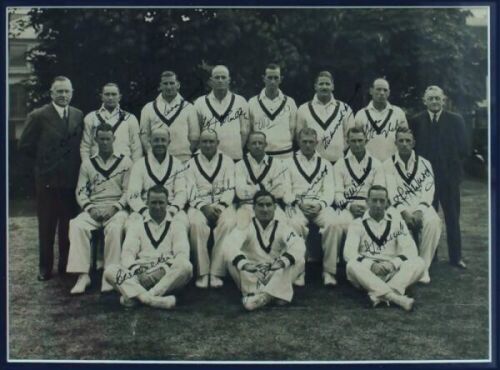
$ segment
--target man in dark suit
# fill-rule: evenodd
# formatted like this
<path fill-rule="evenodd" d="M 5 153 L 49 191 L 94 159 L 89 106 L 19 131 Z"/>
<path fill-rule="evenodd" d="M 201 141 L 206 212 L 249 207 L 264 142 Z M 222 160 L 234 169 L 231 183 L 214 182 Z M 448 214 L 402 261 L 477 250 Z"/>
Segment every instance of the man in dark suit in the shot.
<path fill-rule="evenodd" d="M 19 142 L 19 151 L 23 159 L 27 160 L 31 167 L 34 163 L 35 182 L 37 201 L 37 212 L 39 228 L 39 271 L 38 280 L 42 281 L 50 279 L 52 275 L 53 259 L 53 249 L 56 227 L 58 227 L 59 253 L 58 273 L 64 273 L 67 262 L 69 247 L 68 231 L 69 225 L 69 220 L 77 215 L 78 208 L 75 197 L 75 190 L 80 163 L 80 154 L 79 149 L 83 127 L 83 115 L 81 111 L 69 105 L 73 91 L 71 82 L 67 77 L 59 76 L 53 80 L 50 92 L 52 102 L 34 111 L 28 115 L 26 125 Z"/>
<path fill-rule="evenodd" d="M 459 220 L 460 214 L 460 185 L 463 175 L 463 169 L 462 162 L 468 154 L 465 132 L 464 119 L 458 114 L 443 110 L 445 100 L 445 96 L 442 89 L 437 86 L 429 86 L 424 93 L 423 102 L 427 109 L 411 119 L 409 123 L 414 133 L 416 141 L 416 153 L 430 161 L 434 171 L 436 191 L 434 197 L 433 205 L 437 211 L 439 203 L 443 210 L 445 220 L 450 264 L 465 269 L 466 265 L 462 258 L 461 247 L 461 236 Z"/>

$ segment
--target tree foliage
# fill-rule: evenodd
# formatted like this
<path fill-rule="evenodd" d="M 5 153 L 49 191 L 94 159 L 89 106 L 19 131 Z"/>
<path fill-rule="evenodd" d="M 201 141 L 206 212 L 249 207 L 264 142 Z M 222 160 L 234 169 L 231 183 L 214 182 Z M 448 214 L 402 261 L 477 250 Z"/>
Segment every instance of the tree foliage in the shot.
<path fill-rule="evenodd" d="M 123 95 L 122 106 L 137 114 L 145 103 L 156 96 L 160 72 L 169 69 L 176 71 L 182 84 L 181 92 L 189 101 L 206 92 L 209 69 L 216 64 L 226 64 L 231 71 L 233 90 L 248 98 L 261 91 L 263 70 L 269 62 L 281 64 L 285 78 L 282 89 L 300 104 L 312 98 L 314 77 L 321 70 L 330 70 L 335 78 L 335 96 L 350 103 L 355 111 L 368 103 L 368 86 L 375 77 L 386 76 L 391 84 L 391 101 L 411 111 L 419 110 L 421 96 L 427 84 L 441 85 L 459 110 L 467 111 L 486 96 L 487 41 L 485 30 L 482 35 L 464 23 L 468 12 L 457 9 L 388 8 L 384 9 L 262 9 L 164 9 L 120 9 L 60 9 L 33 9 L 30 13 L 31 24 L 39 33 L 40 45 L 29 52 L 29 58 L 34 66 L 36 78 L 30 85 L 34 106 L 48 98 L 48 86 L 55 75 L 66 75 L 72 80 L 75 90 L 73 103 L 87 112 L 99 106 L 99 89 L 105 82 L 114 81 L 121 86 Z"/>

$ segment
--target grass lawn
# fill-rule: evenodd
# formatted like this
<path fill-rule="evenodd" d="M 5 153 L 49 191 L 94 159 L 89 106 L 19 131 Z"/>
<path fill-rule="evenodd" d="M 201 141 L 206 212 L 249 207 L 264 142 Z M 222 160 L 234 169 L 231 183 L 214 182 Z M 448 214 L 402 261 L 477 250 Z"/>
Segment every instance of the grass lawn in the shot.
<path fill-rule="evenodd" d="M 37 221 L 23 201 L 21 213 L 13 202 L 9 222 L 9 345 L 11 359 L 134 360 L 234 361 L 239 360 L 281 361 L 416 360 L 487 359 L 489 343 L 488 244 L 488 203 L 487 184 L 470 178 L 462 185 L 462 228 L 464 253 L 469 269 L 464 272 L 448 265 L 446 242 L 443 235 L 438 251 L 439 259 L 431 268 L 432 283 L 428 286 L 416 285 L 409 292 L 416 300 L 415 310 L 409 314 L 395 307 L 370 307 L 366 294 L 356 290 L 344 280 L 334 290 L 321 287 L 319 264 L 308 264 L 307 287 L 296 290 L 293 303 L 287 307 L 272 307 L 249 314 L 242 309 L 239 292 L 228 279 L 223 290 L 197 290 L 192 284 L 178 296 L 178 306 L 172 311 L 161 311 L 146 307 L 127 309 L 120 306 L 117 292 L 104 295 L 99 293 L 100 278 L 95 276 L 90 292 L 82 296 L 71 297 L 69 291 L 76 280 L 70 276 L 56 276 L 50 281 L 41 283 L 36 280 L 38 267 Z"/>

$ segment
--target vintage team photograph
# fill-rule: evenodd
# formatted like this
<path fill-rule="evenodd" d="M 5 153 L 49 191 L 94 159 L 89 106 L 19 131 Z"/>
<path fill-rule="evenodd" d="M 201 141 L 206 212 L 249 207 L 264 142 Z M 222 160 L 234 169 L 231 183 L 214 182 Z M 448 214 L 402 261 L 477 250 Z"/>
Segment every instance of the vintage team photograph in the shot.
<path fill-rule="evenodd" d="M 6 145 L 8 149 L 7 288 L 7 362 L 82 361 L 184 363 L 414 363 L 487 363 L 492 361 L 490 158 L 490 6 L 405 7 L 142 7 L 138 5 L 108 7 L 5 7 L 7 19 Z"/>

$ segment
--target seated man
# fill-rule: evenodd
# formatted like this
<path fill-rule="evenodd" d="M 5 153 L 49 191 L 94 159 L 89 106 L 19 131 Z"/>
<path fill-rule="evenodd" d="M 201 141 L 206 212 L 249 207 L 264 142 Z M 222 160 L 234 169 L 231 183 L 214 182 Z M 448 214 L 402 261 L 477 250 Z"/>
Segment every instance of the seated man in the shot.
<path fill-rule="evenodd" d="M 260 308 L 274 301 L 280 304 L 291 302 L 293 295 L 292 283 L 304 269 L 305 243 L 286 223 L 275 219 L 276 201 L 272 193 L 260 189 L 255 195 L 253 199 L 255 216 L 245 230 L 235 229 L 226 240 L 226 254 L 229 272 L 242 292 L 243 296 L 243 306 L 250 311 Z"/>
<path fill-rule="evenodd" d="M 236 177 L 235 178 L 236 194 L 239 201 L 239 206 L 237 210 L 237 218 L 239 227 L 246 228 L 251 221 L 253 214 L 253 209 L 252 204 L 255 193 L 260 190 L 266 190 L 272 193 L 277 200 L 278 204 L 284 205 L 283 197 L 289 185 L 286 180 L 286 169 L 283 165 L 281 160 L 268 156 L 265 151 L 266 145 L 266 137 L 264 133 L 255 131 L 249 134 L 247 145 L 248 153 L 244 155 L 243 160 L 238 162 L 235 166 Z M 276 207 L 277 217 L 283 219 L 285 216 L 281 207 Z"/>
<path fill-rule="evenodd" d="M 234 196 L 234 163 L 232 159 L 218 150 L 219 140 L 216 132 L 211 129 L 203 130 L 200 136 L 200 153 L 194 156 L 188 163 L 186 174 L 187 183 L 191 186 L 190 205 L 188 212 L 190 244 L 196 261 L 197 270 L 197 279 L 195 284 L 199 288 L 207 288 L 210 280 L 210 287 L 218 288 L 223 285 L 222 277 L 227 273 L 224 263 L 222 246 L 224 239 L 236 224 L 234 208 L 232 204 Z M 208 251 L 208 242 L 211 229 L 213 229 L 214 243 L 210 259 Z"/>
<path fill-rule="evenodd" d="M 390 202 L 395 209 L 402 217 L 413 234 L 416 240 L 420 239 L 418 246 L 420 255 L 425 262 L 426 270 L 420 282 L 426 284 L 430 283 L 429 269 L 439 242 L 442 227 L 440 218 L 432 205 L 435 190 L 433 169 L 429 161 L 418 155 L 413 150 L 415 143 L 412 132 L 407 128 L 401 128 L 396 131 L 396 141 L 397 153 L 384 162 L 383 166 L 386 177 L 387 186 Z"/>
<path fill-rule="evenodd" d="M 294 154 L 292 158 L 285 161 L 285 166 L 288 170 L 288 182 L 291 187 L 291 193 L 285 194 L 286 212 L 290 219 L 290 224 L 300 236 L 306 239 L 309 232 L 308 225 L 312 222 L 319 227 L 323 252 L 323 281 L 325 286 L 335 286 L 337 282 L 335 277 L 337 269 L 337 244 L 333 241 L 336 215 L 331 207 L 334 197 L 334 193 L 332 167 L 329 161 L 319 156 L 315 150 L 318 143 L 316 131 L 310 128 L 305 128 L 298 134 L 300 150 Z M 294 284 L 298 286 L 305 286 L 305 277 L 302 273 Z"/>
<path fill-rule="evenodd" d="M 131 224 L 128 230 L 121 256 L 121 265 L 111 265 L 105 271 L 104 276 L 109 283 L 121 293 L 120 304 L 129 307 L 135 305 L 137 301 L 156 308 L 169 309 L 175 306 L 176 300 L 174 295 L 165 295 L 185 286 L 192 277 L 192 266 L 189 260 L 189 244 L 185 226 L 179 221 L 174 219 L 167 213 L 168 201 L 168 192 L 162 185 L 155 185 L 148 190 L 147 197 L 147 203 L 149 210 L 149 217 L 145 222 L 137 221 Z"/>
<path fill-rule="evenodd" d="M 383 301 L 392 302 L 409 312 L 412 308 L 415 300 L 405 295 L 406 288 L 420 279 L 424 272 L 424 262 L 418 255 L 416 246 L 403 220 L 397 214 L 393 217 L 385 211 L 388 204 L 387 189 L 379 185 L 373 185 L 368 192 L 368 209 L 362 217 L 355 219 L 348 229 L 344 252 L 344 258 L 347 263 L 347 279 L 356 287 L 366 289 L 374 307 Z"/>
<path fill-rule="evenodd" d="M 132 161 L 127 157 L 114 153 L 113 148 L 114 137 L 112 126 L 105 123 L 98 126 L 96 130 L 96 140 L 98 147 L 98 153 L 83 161 L 80 170 L 76 194 L 77 200 L 83 211 L 74 219 L 70 221 L 69 232 L 70 248 L 67 267 L 67 272 L 80 274 L 78 279 L 70 294 L 82 294 L 90 284 L 89 272 L 91 263 L 91 232 L 100 228 L 104 228 L 104 267 L 119 262 L 124 224 L 128 216 L 124 209 L 126 205 L 126 190 Z M 105 292 L 112 290 L 111 286 L 103 278 L 101 291 Z"/>

